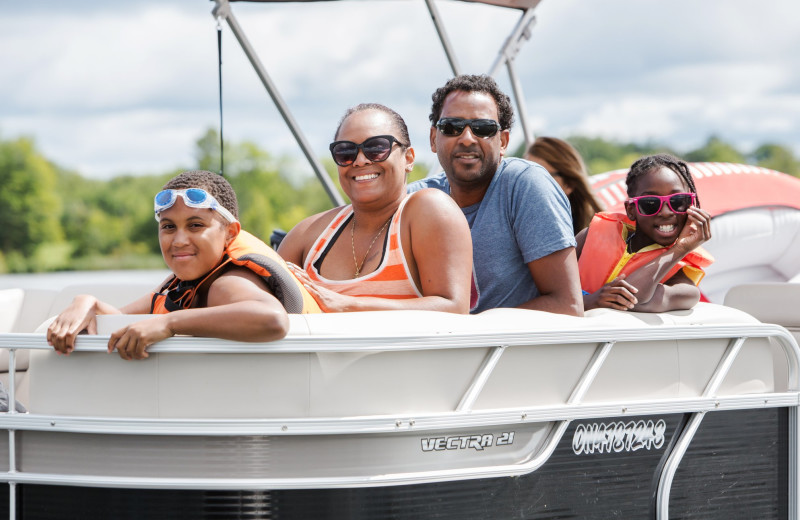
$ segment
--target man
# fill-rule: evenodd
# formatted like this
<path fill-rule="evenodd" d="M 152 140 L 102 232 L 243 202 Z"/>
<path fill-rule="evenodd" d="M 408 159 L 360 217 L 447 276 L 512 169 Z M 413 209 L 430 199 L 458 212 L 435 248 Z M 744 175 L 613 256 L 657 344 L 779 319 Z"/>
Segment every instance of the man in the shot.
<path fill-rule="evenodd" d="M 584 313 L 569 204 L 565 195 L 545 169 L 533 163 L 515 158 L 505 158 L 514 113 L 509 98 L 489 76 L 462 75 L 450 80 L 433 94 L 430 137 L 432 151 L 436 152 L 444 172 L 409 185 L 409 192 L 429 187 L 437 188 L 450 194 L 462 210 L 469 223 L 473 241 L 473 258 L 478 297 L 474 313 L 496 307 L 517 307 L 580 316 Z"/>

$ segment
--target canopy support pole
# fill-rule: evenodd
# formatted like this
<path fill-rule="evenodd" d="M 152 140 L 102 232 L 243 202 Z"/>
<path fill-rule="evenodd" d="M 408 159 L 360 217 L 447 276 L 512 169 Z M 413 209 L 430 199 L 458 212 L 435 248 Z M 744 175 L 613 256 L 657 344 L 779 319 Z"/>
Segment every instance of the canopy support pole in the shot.
<path fill-rule="evenodd" d="M 461 74 L 459 65 L 456 58 L 455 53 L 452 47 L 442 22 L 441 17 L 433 0 L 425 0 L 428 9 L 441 42 L 449 63 L 454 76 L 457 76 Z"/>
<path fill-rule="evenodd" d="M 232 12 L 228 0 L 214 0 L 216 5 L 212 12 L 213 16 L 218 19 L 224 19 L 236 37 L 247 57 L 296 140 L 312 168 L 319 179 L 332 202 L 337 206 L 343 205 L 344 201 L 322 165 L 313 153 L 309 144 L 292 115 L 287 106 L 243 32 Z"/>
<path fill-rule="evenodd" d="M 534 10 L 539 1 L 530 7 L 525 9 L 521 17 L 501 48 L 495 61 L 490 68 L 489 76 L 493 76 L 497 73 L 500 66 L 505 63 L 507 67 L 520 121 L 524 136 L 526 149 L 532 144 L 534 137 L 529 125 L 527 109 L 522 87 L 514 67 L 514 61 L 523 44 L 530 39 L 532 27 L 536 20 Z"/>

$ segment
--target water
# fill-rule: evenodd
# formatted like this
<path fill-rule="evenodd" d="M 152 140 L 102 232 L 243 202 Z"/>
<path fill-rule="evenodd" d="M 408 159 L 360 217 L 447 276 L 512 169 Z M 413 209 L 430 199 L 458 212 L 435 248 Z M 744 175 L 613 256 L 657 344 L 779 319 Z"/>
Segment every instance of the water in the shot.
<path fill-rule="evenodd" d="M 12 288 L 35 289 L 51 289 L 60 290 L 68 286 L 90 283 L 95 284 L 112 284 L 119 283 L 134 284 L 138 283 L 149 284 L 156 288 L 171 272 L 165 269 L 163 270 L 119 270 L 97 271 L 70 271 L 46 273 L 22 274 L 12 274 L 0 275 L 0 290 Z"/>

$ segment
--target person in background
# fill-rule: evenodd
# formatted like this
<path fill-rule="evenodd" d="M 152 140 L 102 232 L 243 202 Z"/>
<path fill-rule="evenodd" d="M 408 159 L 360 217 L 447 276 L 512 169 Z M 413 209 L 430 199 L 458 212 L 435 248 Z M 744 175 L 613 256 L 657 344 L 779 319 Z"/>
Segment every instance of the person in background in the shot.
<path fill-rule="evenodd" d="M 641 158 L 633 163 L 626 179 L 628 199 L 625 203 L 625 214 L 597 213 L 588 228 L 583 230 L 577 237 L 580 274 L 586 309 L 601 307 L 648 312 L 689 309 L 699 301 L 701 295 L 697 285 L 704 276 L 703 268 L 711 264 L 714 259 L 699 246 L 711 238 L 710 214 L 700 208 L 693 179 L 686 163 L 668 154 L 659 154 Z"/>
<path fill-rule="evenodd" d="M 509 98 L 489 76 L 463 75 L 451 79 L 432 95 L 430 142 L 432 151 L 436 153 L 443 172 L 409 185 L 409 191 L 436 188 L 450 195 L 460 208 L 469 223 L 473 244 L 478 303 L 472 313 L 498 307 L 518 307 L 581 316 L 583 308 L 575 249 L 575 241 L 568 201 L 564 193 L 543 167 L 518 158 L 505 158 L 513 117 L 513 109 Z"/>
<path fill-rule="evenodd" d="M 329 149 L 338 168 L 340 186 L 350 199 L 351 204 L 308 217 L 295 226 L 280 243 L 279 252 L 287 261 L 297 265 L 295 271 L 325 312 L 407 309 L 433 310 L 467 314 L 470 307 L 470 293 L 472 246 L 468 226 L 462 214 L 450 198 L 437 190 L 423 190 L 411 195 L 406 194 L 406 178 L 413 167 L 415 155 L 405 122 L 394 110 L 379 104 L 361 104 L 347 111 L 338 126 Z"/>
<path fill-rule="evenodd" d="M 560 186 L 567 196 L 570 203 L 573 223 L 573 231 L 576 235 L 588 226 L 594 214 L 603 209 L 601 205 L 593 194 L 588 182 L 588 174 L 582 158 L 575 148 L 566 141 L 551 137 L 538 137 L 525 153 L 524 158 L 540 165 L 545 168 Z"/>

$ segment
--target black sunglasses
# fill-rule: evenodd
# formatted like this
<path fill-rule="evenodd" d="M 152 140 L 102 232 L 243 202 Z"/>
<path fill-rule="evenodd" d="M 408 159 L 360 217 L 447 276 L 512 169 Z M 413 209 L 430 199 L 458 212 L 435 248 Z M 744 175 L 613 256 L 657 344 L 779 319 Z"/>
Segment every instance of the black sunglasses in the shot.
<path fill-rule="evenodd" d="M 686 213 L 691 206 L 696 202 L 696 195 L 693 193 L 677 193 L 672 195 L 660 196 L 652 195 L 629 198 L 629 202 L 634 203 L 639 214 L 645 216 L 650 216 L 658 214 L 662 208 L 665 201 L 673 213 L 680 214 Z"/>
<path fill-rule="evenodd" d="M 387 160 L 391 153 L 393 148 L 393 144 L 396 143 L 401 146 L 406 146 L 393 136 L 389 135 L 379 135 L 367 139 L 361 143 L 357 144 L 351 141 L 336 141 L 330 144 L 329 148 L 335 163 L 340 166 L 348 166 L 354 163 L 358 155 L 360 149 L 366 158 L 372 162 L 381 162 Z"/>
<path fill-rule="evenodd" d="M 494 136 L 499 130 L 500 126 L 496 121 L 489 119 L 474 119 L 452 118 L 441 118 L 435 125 L 443 135 L 451 137 L 461 135 L 467 125 L 470 127 L 472 132 L 476 137 L 487 138 Z"/>

